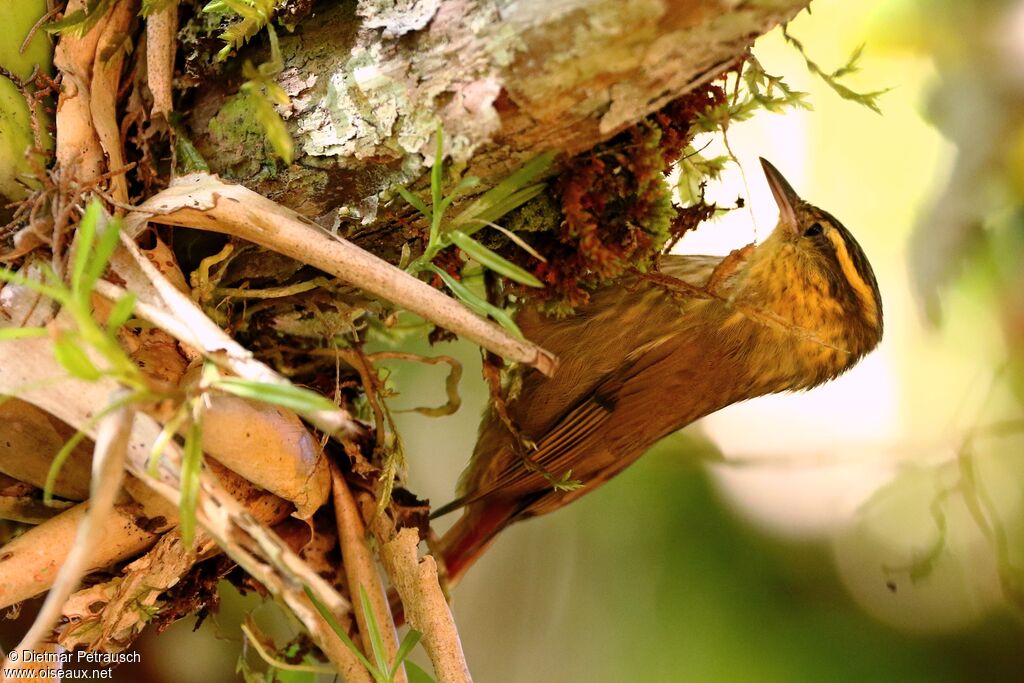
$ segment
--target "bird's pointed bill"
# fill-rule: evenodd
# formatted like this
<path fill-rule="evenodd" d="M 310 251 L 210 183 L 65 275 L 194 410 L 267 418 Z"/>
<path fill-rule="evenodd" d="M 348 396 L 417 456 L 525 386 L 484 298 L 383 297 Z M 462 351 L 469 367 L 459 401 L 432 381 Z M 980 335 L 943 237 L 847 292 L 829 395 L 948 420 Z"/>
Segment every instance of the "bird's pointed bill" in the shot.
<path fill-rule="evenodd" d="M 776 168 L 764 158 L 759 158 L 770 188 L 779 208 L 781 223 L 792 231 L 797 231 L 797 223 L 796 208 L 801 200 L 788 182 Z"/>

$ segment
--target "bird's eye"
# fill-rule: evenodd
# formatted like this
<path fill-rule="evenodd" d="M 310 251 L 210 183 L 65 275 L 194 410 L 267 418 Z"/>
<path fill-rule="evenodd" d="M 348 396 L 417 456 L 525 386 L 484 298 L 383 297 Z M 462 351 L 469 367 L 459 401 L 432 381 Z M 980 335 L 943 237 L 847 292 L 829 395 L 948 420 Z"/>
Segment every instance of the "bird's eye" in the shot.
<path fill-rule="evenodd" d="M 819 222 L 815 222 L 809 227 L 803 233 L 805 237 L 813 237 L 821 235 L 823 232 L 823 226 Z"/>

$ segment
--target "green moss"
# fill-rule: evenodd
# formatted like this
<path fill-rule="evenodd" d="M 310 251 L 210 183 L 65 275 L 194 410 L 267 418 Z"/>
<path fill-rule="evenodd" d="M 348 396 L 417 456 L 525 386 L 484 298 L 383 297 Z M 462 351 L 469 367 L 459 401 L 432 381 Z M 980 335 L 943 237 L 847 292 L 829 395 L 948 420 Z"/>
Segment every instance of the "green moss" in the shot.
<path fill-rule="evenodd" d="M 208 126 L 210 148 L 217 150 L 217 159 L 211 159 L 209 154 L 204 152 L 208 159 L 215 164 L 221 174 L 230 178 L 259 179 L 276 173 L 278 162 L 267 142 L 265 130 L 255 115 L 255 109 L 246 94 L 238 94 L 228 99 L 218 112 L 210 121 Z"/>

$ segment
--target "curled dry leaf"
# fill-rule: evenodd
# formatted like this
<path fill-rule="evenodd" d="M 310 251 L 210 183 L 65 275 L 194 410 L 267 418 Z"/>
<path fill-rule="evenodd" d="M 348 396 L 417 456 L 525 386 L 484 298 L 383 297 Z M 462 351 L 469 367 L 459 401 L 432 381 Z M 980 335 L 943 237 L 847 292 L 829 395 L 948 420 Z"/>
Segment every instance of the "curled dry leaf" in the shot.
<path fill-rule="evenodd" d="M 307 519 L 326 502 L 330 491 L 330 474 L 327 462 L 319 443 L 294 413 L 279 407 L 230 396 L 210 396 L 204 418 L 202 445 L 204 450 L 223 464 L 258 485 L 295 504 L 297 517 Z"/>
<path fill-rule="evenodd" d="M 0 403 L 0 422 L 3 426 L 3 437 L 0 441 L 0 472 L 40 489 L 44 487 L 52 459 L 75 431 L 51 415 L 26 402 L 12 398 Z M 74 501 L 82 501 L 88 497 L 92 454 L 92 442 L 83 441 L 74 449 L 62 468 L 53 487 L 53 493 L 59 497 Z"/>

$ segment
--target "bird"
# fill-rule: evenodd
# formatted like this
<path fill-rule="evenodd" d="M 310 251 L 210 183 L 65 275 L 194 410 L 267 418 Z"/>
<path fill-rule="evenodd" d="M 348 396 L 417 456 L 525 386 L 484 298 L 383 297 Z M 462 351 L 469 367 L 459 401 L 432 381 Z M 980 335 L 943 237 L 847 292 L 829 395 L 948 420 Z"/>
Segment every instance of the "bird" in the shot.
<path fill-rule="evenodd" d="M 552 379 L 530 369 L 520 369 L 511 386 L 519 386 L 501 406 L 492 401 L 484 415 L 471 461 L 460 479 L 458 499 L 434 512 L 432 519 L 462 508 L 462 515 L 432 548 L 442 561 L 451 588 L 509 524 L 555 511 L 601 486 L 630 465 L 660 439 L 727 405 L 768 394 L 809 389 L 843 374 L 880 343 L 883 330 L 882 301 L 873 268 L 853 235 L 832 215 L 803 200 L 773 165 L 762 158 L 760 163 L 780 213 L 777 225 L 764 241 L 726 256 L 663 255 L 657 270 L 633 275 L 592 292 L 589 302 L 564 319 L 549 318 L 533 308 L 521 310 L 516 320 L 525 337 L 557 354 L 562 363 Z"/>

